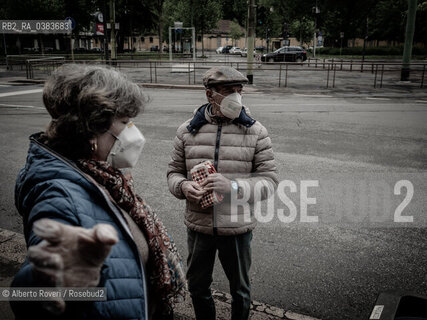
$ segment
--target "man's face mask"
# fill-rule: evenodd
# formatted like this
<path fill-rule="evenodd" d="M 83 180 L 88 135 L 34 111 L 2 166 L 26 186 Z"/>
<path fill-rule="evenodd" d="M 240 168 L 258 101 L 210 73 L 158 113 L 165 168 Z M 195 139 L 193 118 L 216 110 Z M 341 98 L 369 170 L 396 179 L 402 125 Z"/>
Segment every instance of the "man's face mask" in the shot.
<path fill-rule="evenodd" d="M 109 131 L 108 132 L 116 138 L 114 143 L 107 158 L 107 162 L 108 162 L 115 168 L 131 168 L 135 166 L 137 162 L 142 151 L 143 147 L 145 143 L 145 139 L 141 132 L 136 127 L 133 122 L 129 122 L 117 137 Z"/>
<path fill-rule="evenodd" d="M 217 92 L 213 93 L 224 97 L 219 106 L 220 108 L 221 113 L 226 117 L 230 119 L 234 119 L 239 117 L 242 107 L 242 95 L 236 92 L 230 94 L 226 96 L 224 96 Z"/>

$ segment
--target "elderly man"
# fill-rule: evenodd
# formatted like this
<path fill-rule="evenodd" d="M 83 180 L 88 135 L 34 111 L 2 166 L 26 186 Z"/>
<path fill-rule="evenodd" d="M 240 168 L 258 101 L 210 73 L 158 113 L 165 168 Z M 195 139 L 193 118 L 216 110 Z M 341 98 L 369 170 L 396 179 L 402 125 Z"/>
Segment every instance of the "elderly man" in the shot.
<path fill-rule="evenodd" d="M 277 183 L 276 167 L 270 139 L 264 125 L 252 118 L 248 108 L 242 105 L 242 90 L 248 79 L 232 67 L 214 67 L 206 72 L 203 81 L 206 88 L 207 103 L 196 109 L 192 118 L 188 120 L 177 129 L 171 161 L 168 168 L 167 176 L 169 188 L 172 194 L 180 199 L 186 199 L 185 223 L 188 229 L 188 263 L 187 277 L 194 308 L 197 319 L 215 319 L 215 307 L 210 288 L 216 253 L 218 251 L 219 260 L 229 281 L 232 298 L 232 319 L 248 319 L 250 306 L 250 290 L 249 271 L 251 263 L 251 246 L 252 232 L 256 223 L 253 215 L 244 210 L 244 205 L 236 206 L 236 199 L 245 199 L 250 213 L 255 199 L 264 199 L 273 193 Z M 207 160 L 211 160 L 217 172 L 209 175 L 205 181 L 200 184 L 191 180 L 190 172 L 193 167 Z M 219 192 L 224 198 L 221 202 L 209 207 L 202 206 L 200 202 L 205 192 Z M 260 193 L 255 196 L 254 191 L 256 183 L 261 184 Z"/>

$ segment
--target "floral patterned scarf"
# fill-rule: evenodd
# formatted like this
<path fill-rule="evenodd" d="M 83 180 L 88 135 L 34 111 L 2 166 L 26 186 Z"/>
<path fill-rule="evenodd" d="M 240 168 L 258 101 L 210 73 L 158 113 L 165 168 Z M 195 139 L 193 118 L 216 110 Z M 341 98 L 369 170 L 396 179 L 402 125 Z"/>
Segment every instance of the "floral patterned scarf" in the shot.
<path fill-rule="evenodd" d="M 79 160 L 77 163 L 82 170 L 93 178 L 100 184 L 106 188 L 112 197 L 121 208 L 126 211 L 135 222 L 143 233 L 147 241 L 149 249 L 149 258 L 147 263 L 150 282 L 156 294 L 161 300 L 161 302 L 171 308 L 174 302 L 178 302 L 182 301 L 185 295 L 186 286 L 185 275 L 183 269 L 182 260 L 173 241 L 162 222 L 140 196 L 135 193 L 132 178 L 127 179 L 120 170 L 114 168 L 108 163 L 104 161 L 86 160 Z"/>

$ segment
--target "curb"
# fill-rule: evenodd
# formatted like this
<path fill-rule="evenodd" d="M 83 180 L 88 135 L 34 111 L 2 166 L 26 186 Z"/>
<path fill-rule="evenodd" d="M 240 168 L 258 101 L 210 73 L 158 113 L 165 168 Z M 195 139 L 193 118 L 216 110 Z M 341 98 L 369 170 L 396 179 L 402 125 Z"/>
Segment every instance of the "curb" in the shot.
<path fill-rule="evenodd" d="M 139 86 L 146 88 L 151 88 L 170 89 L 178 89 L 197 90 L 205 90 L 204 86 L 200 85 L 181 85 L 167 84 L 147 83 L 138 83 Z"/>
<path fill-rule="evenodd" d="M 366 92 L 348 92 L 345 90 L 335 89 L 337 90 L 325 89 L 302 89 L 278 87 L 269 87 L 253 85 L 245 85 L 245 93 L 257 93 L 262 92 L 266 94 L 270 93 L 293 94 L 331 94 L 335 96 L 341 96 L 345 97 L 349 95 L 357 97 L 368 95 L 375 97 L 404 98 L 414 98 L 414 94 L 411 92 L 396 92 L 392 90 L 386 91 L 389 94 L 380 93 L 372 91 Z M 136 83 L 140 86 L 144 88 L 170 89 L 193 90 L 205 90 L 204 85 L 193 85 L 189 84 L 185 85 L 156 83 L 150 83 Z M 0 85 L 8 85 L 12 86 L 38 84 L 44 84 L 46 80 L 40 79 L 24 79 L 26 78 L 19 79 L 18 77 L 10 78 L 4 77 L 6 78 L 0 78 Z"/>
<path fill-rule="evenodd" d="M 26 253 L 26 246 L 23 234 L 13 232 L 5 229 L 0 228 L 0 263 L 8 264 L 14 266 L 8 272 L 12 274 L 1 274 L 1 277 L 7 281 L 2 281 L 1 286 L 9 286 L 11 280 L 25 259 Z M 276 320 L 280 319 L 293 320 L 321 320 L 319 319 L 299 314 L 289 310 L 288 311 L 274 306 L 256 301 L 252 301 L 251 306 L 250 319 L 255 320 Z M 216 290 L 212 290 L 212 294 L 214 299 L 217 311 L 217 320 L 225 320 L 230 318 L 231 310 L 231 304 L 232 298 L 230 294 Z M 193 308 L 188 292 L 185 301 L 176 305 L 175 310 L 175 318 L 185 320 L 195 319 Z M 7 316 L 12 315 L 12 313 L 8 305 L 0 308 Z M 10 310 L 2 310 L 5 308 Z"/>

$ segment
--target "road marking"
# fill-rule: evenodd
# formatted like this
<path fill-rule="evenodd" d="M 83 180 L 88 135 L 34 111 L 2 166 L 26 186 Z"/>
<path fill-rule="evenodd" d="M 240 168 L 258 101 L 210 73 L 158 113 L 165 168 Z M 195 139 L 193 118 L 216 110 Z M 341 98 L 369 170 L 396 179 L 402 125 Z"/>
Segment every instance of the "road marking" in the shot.
<path fill-rule="evenodd" d="M 371 97 L 365 97 L 365 99 L 372 100 L 390 100 L 390 98 L 385 98 Z"/>
<path fill-rule="evenodd" d="M 317 95 L 313 94 L 315 95 L 311 94 L 312 95 L 308 94 L 295 94 L 297 93 L 293 94 L 297 96 L 308 97 L 324 98 L 331 98 L 334 96 L 326 95 Z"/>
<path fill-rule="evenodd" d="M 20 105 L 4 104 L 0 104 L 0 107 L 4 107 L 17 108 L 24 108 L 39 109 L 43 109 L 43 110 L 46 108 L 34 106 Z"/>
<path fill-rule="evenodd" d="M 417 100 L 414 102 L 419 103 L 427 103 L 427 100 Z"/>
<path fill-rule="evenodd" d="M 19 95 L 29 94 L 42 92 L 44 90 L 42 89 L 34 89 L 30 90 L 27 90 L 11 92 L 4 93 L 0 93 L 0 97 L 5 97 Z"/>

